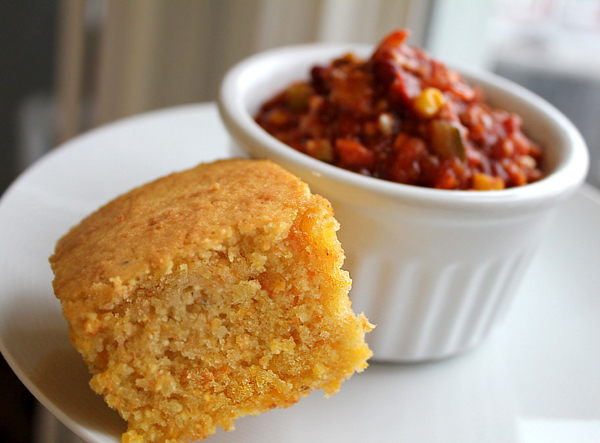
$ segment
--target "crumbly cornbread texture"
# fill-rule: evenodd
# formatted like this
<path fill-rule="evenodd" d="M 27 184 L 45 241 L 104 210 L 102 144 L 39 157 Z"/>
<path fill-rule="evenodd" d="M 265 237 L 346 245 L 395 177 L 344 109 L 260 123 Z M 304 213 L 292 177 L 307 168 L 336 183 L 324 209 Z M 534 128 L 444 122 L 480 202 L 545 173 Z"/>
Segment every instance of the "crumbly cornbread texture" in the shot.
<path fill-rule="evenodd" d="M 185 442 L 204 438 L 215 432 L 218 426 L 230 431 L 237 417 L 262 413 L 274 407 L 288 407 L 313 390 L 322 388 L 327 396 L 337 392 L 343 380 L 364 369 L 371 354 L 363 335 L 372 327 L 364 316 L 352 313 L 348 293 L 351 282 L 347 273 L 341 269 L 344 255 L 336 236 L 337 225 L 327 200 L 311 193 L 306 184 L 270 161 L 220 160 L 162 178 L 115 199 L 81 222 L 59 241 L 50 260 L 55 276 L 53 286 L 69 325 L 71 340 L 86 361 L 93 376 L 89 385 L 129 423 L 122 442 Z"/>

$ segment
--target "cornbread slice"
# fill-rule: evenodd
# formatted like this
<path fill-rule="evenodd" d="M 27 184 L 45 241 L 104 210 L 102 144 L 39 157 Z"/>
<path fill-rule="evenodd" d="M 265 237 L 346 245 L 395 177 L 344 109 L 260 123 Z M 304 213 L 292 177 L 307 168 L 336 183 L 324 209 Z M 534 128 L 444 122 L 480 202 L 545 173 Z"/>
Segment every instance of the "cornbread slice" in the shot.
<path fill-rule="evenodd" d="M 303 182 L 270 161 L 221 160 L 162 178 L 115 199 L 88 217 L 60 240 L 50 261 L 55 275 L 53 286 L 69 325 L 71 340 L 88 365 L 93 376 L 89 385 L 129 423 L 122 442 L 185 442 L 204 438 L 215 432 L 218 426 L 231 431 L 235 418 L 264 412 L 275 407 L 288 407 L 313 390 L 322 388 L 327 396 L 337 392 L 343 380 L 366 367 L 371 353 L 363 338 L 371 327 L 364 315 L 354 316 L 347 296 L 351 282 L 347 273 L 341 269 L 344 255 L 336 236 L 337 225 L 327 200 L 311 193 Z"/>

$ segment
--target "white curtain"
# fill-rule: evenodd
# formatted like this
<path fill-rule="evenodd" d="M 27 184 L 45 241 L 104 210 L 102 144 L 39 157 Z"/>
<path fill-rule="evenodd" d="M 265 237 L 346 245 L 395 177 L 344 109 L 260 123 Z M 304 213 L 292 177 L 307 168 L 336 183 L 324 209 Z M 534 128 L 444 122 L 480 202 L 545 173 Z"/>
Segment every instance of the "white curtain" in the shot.
<path fill-rule="evenodd" d="M 349 41 L 374 43 L 392 29 L 406 27 L 412 30 L 412 44 L 424 46 L 427 36 L 433 0 L 130 0 L 63 0 L 57 81 L 58 118 L 57 125 L 57 142 L 61 142 L 91 127 L 134 114 L 157 108 L 195 102 L 214 100 L 222 76 L 233 63 L 255 52 L 282 45 L 318 41 Z"/>

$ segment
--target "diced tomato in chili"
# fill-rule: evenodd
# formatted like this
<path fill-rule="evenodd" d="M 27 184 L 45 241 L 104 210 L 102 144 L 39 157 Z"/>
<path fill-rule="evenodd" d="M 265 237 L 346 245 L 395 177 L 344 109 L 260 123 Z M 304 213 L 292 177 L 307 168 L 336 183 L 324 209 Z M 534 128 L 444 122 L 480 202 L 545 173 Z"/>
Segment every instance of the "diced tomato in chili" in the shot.
<path fill-rule="evenodd" d="M 445 189 L 481 190 L 502 189 L 531 183 L 544 177 L 541 170 L 542 148 L 523 133 L 521 118 L 515 114 L 492 108 L 485 103 L 481 90 L 466 83 L 460 74 L 451 70 L 421 49 L 404 44 L 409 34 L 407 30 L 397 30 L 383 39 L 369 59 L 362 60 L 351 54 L 343 55 L 326 66 L 313 66 L 308 81 L 294 84 L 262 105 L 255 118 L 258 124 L 281 141 L 306 154 L 349 170 L 374 177 L 406 184 Z"/>

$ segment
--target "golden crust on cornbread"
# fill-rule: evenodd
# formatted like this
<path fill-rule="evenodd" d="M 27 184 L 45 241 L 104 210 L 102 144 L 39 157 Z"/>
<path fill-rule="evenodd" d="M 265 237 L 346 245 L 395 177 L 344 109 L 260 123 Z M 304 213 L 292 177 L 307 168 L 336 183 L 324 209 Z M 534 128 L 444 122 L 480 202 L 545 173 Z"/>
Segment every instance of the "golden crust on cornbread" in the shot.
<path fill-rule="evenodd" d="M 230 431 L 236 418 L 291 405 L 313 390 L 322 388 L 327 396 L 338 391 L 341 382 L 363 368 L 371 354 L 363 338 L 371 326 L 363 315 L 354 316 L 347 296 L 351 283 L 348 274 L 341 269 L 344 255 L 336 236 L 337 225 L 327 200 L 311 193 L 304 183 L 272 162 L 236 159 L 219 161 L 176 173 L 140 187 L 116 199 L 82 221 L 60 240 L 50 261 L 55 275 L 53 286 L 69 325 L 71 340 L 92 371 L 91 387 L 128 421 L 128 430 L 123 436 L 123 442 L 185 442 L 203 438 L 215 432 L 218 425 Z"/>

